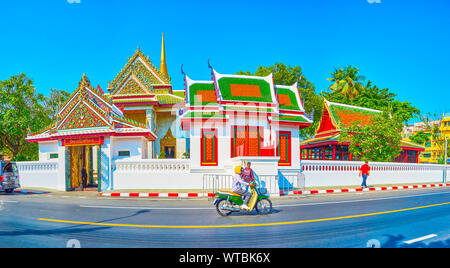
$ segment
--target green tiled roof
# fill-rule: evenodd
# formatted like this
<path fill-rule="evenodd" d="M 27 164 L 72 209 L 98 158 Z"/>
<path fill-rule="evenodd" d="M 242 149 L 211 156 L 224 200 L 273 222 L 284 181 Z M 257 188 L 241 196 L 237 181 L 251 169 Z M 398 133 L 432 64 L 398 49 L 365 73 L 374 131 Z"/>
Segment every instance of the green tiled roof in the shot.
<path fill-rule="evenodd" d="M 303 116 L 304 115 L 294 115 L 280 114 L 280 116 L 273 116 L 272 119 L 274 121 L 283 121 L 299 123 L 311 123 L 311 121 Z"/>
<path fill-rule="evenodd" d="M 284 110 L 293 110 L 297 111 L 301 110 L 300 106 L 297 100 L 297 97 L 295 93 L 289 89 L 280 87 L 281 86 L 275 86 L 277 89 L 279 100 L 280 102 L 281 97 L 288 96 L 290 101 L 290 104 L 286 104 L 284 105 L 280 104 L 279 107 L 279 109 Z"/>
<path fill-rule="evenodd" d="M 219 112 L 201 112 L 189 111 L 182 115 L 182 118 L 189 119 L 196 119 L 194 118 L 201 119 L 207 119 L 211 118 L 218 119 L 225 119 L 226 117 L 226 115 L 222 114 L 217 113 Z"/>
<path fill-rule="evenodd" d="M 242 106 L 237 106 L 231 105 L 229 106 L 223 106 L 223 109 L 226 111 L 249 111 L 260 112 L 273 113 L 275 112 L 274 108 L 268 107 L 260 107 Z"/>
<path fill-rule="evenodd" d="M 185 98 L 185 92 L 182 90 L 173 90 L 173 95 L 183 98 Z"/>
<path fill-rule="evenodd" d="M 191 106 L 200 106 L 213 104 L 217 104 L 217 98 L 215 95 L 215 90 L 213 82 L 212 81 L 209 83 L 205 83 L 195 82 L 189 86 L 189 99 Z M 201 97 L 202 93 L 205 93 L 208 92 L 212 95 L 214 95 L 214 98 L 205 97 Z"/>
<path fill-rule="evenodd" d="M 382 112 L 380 111 L 366 108 L 362 107 L 347 105 L 325 101 L 328 107 L 332 117 L 336 124 L 342 127 L 346 127 L 350 126 L 354 122 L 359 121 L 364 124 L 371 124 L 371 118 L 380 114 Z"/>
<path fill-rule="evenodd" d="M 263 79 L 248 78 L 238 77 L 221 77 L 218 81 L 220 91 L 223 100 L 232 101 L 260 102 L 270 103 L 274 103 L 274 100 L 272 99 L 271 86 L 268 82 Z M 233 85 L 246 86 L 244 85 L 255 86 L 258 88 L 257 94 L 250 94 L 254 92 L 239 92 L 242 94 L 236 95 L 232 90 Z"/>
<path fill-rule="evenodd" d="M 170 104 L 185 103 L 185 100 L 178 97 L 174 95 L 168 94 L 158 94 L 160 95 L 156 95 L 156 97 L 159 103 L 162 104 Z"/>

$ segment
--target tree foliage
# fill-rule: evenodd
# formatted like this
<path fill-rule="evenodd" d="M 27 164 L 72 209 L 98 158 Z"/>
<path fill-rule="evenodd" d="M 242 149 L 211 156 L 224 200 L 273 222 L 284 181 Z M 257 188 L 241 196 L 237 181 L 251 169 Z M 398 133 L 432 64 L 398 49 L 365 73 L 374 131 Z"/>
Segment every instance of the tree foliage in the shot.
<path fill-rule="evenodd" d="M 68 94 L 58 90 L 53 90 L 49 98 L 37 93 L 32 80 L 22 73 L 13 76 L 6 80 L 0 82 L 0 151 L 12 155 L 14 160 L 37 160 L 38 156 L 38 148 L 37 144 L 29 143 L 25 140 L 29 132 L 36 132 L 51 124 L 57 107 L 53 102 L 63 100 Z M 58 100 L 54 100 L 54 96 L 63 96 Z"/>
<path fill-rule="evenodd" d="M 429 141 L 429 137 L 430 135 L 423 131 L 418 131 L 409 137 L 410 140 L 415 143 L 422 145 Z"/>
<path fill-rule="evenodd" d="M 420 114 L 420 110 L 412 105 L 408 102 L 402 102 L 395 99 L 396 94 L 390 92 L 388 88 L 380 89 L 369 80 L 359 93 L 359 94 L 351 98 L 344 94 L 338 91 L 324 92 L 323 97 L 332 102 L 352 105 L 389 112 L 402 123 L 405 123 L 413 118 L 417 118 Z"/>
<path fill-rule="evenodd" d="M 59 111 L 61 105 L 65 103 L 65 101 L 69 98 L 70 94 L 70 93 L 67 92 L 62 90 L 52 88 L 51 90 L 50 88 L 50 95 L 44 99 L 44 108 L 46 113 L 50 118 L 52 122 L 56 120 L 56 116 Z"/>
<path fill-rule="evenodd" d="M 362 160 L 381 162 L 388 162 L 399 155 L 402 150 L 400 146 L 401 138 L 400 132 L 403 126 L 399 119 L 391 117 L 389 113 L 383 111 L 383 113 L 373 118 L 371 124 L 362 127 L 359 122 L 355 122 L 351 127 L 342 130 L 339 142 L 350 141 L 349 150 L 354 156 L 361 157 Z"/>
<path fill-rule="evenodd" d="M 362 83 L 366 78 L 358 74 L 360 69 L 350 66 L 345 67 L 347 68 L 335 68 L 334 72 L 330 73 L 331 77 L 327 79 L 333 83 L 329 88 L 332 92 L 338 93 L 350 99 L 350 100 L 354 98 L 360 94 L 364 87 Z"/>
<path fill-rule="evenodd" d="M 293 85 L 297 80 L 300 93 L 300 97 L 304 102 L 305 113 L 313 116 L 313 122 L 310 128 L 301 129 L 300 136 L 304 138 L 308 138 L 313 136 L 321 117 L 323 103 L 323 99 L 315 93 L 315 87 L 303 74 L 300 66 L 288 66 L 283 63 L 276 63 L 275 65 L 263 67 L 259 66 L 254 74 L 249 71 L 241 71 L 236 74 L 243 75 L 266 76 L 273 72 L 274 72 L 273 78 L 276 85 Z"/>

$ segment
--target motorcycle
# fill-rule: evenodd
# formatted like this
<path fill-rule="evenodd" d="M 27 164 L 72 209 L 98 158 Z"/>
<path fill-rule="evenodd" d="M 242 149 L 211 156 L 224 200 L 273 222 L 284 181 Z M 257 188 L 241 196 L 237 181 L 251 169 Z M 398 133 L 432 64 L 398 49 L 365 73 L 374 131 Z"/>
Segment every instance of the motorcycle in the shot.
<path fill-rule="evenodd" d="M 241 195 L 235 193 L 230 191 L 220 191 L 216 192 L 216 199 L 214 204 L 219 215 L 224 216 L 228 216 L 234 212 L 243 212 L 256 210 L 258 214 L 263 215 L 269 214 L 272 209 L 272 203 L 265 191 L 255 185 L 251 185 L 251 190 L 253 194 L 250 200 L 248 205 L 250 209 L 249 210 L 241 209 L 240 205 L 241 206 L 244 202 Z"/>

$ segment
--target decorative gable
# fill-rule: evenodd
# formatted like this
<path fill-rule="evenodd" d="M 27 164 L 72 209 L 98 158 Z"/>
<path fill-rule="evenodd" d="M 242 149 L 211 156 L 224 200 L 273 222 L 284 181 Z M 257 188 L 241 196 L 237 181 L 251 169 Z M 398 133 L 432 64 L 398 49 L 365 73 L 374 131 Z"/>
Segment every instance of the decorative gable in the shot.
<path fill-rule="evenodd" d="M 127 79 L 120 88 L 116 91 L 115 96 L 128 95 L 135 95 L 150 94 L 149 89 L 148 89 L 142 84 L 139 81 L 133 73 L 130 73 Z"/>
<path fill-rule="evenodd" d="M 88 100 L 81 100 L 63 120 L 57 126 L 57 130 L 62 130 L 83 129 L 88 128 L 109 127 L 110 125 L 105 117 L 105 115 L 101 115 L 101 111 L 96 111 L 94 107 L 88 103 Z"/>
<path fill-rule="evenodd" d="M 142 52 L 138 48 L 134 55 L 130 58 L 125 66 L 112 82 L 109 84 L 108 89 L 111 93 L 111 95 L 115 95 L 122 87 L 127 81 L 131 74 L 133 74 L 139 84 L 143 85 L 147 91 L 153 91 L 153 86 L 170 86 L 170 79 L 163 75 L 150 61 L 148 57 L 144 56 Z"/>

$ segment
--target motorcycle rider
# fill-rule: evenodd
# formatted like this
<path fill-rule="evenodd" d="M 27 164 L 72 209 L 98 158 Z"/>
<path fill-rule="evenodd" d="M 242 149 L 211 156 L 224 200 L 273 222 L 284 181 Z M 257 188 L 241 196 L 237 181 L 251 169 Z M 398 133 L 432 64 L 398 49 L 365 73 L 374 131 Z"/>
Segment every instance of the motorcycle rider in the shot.
<path fill-rule="evenodd" d="M 234 192 L 237 194 L 241 195 L 244 202 L 244 203 L 241 207 L 241 209 L 244 209 L 249 210 L 248 204 L 252 196 L 252 192 L 250 188 L 250 184 L 243 180 L 241 176 L 242 171 L 242 167 L 240 166 L 236 166 L 235 169 L 235 174 L 233 179 L 232 190 Z"/>

